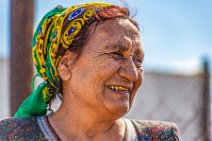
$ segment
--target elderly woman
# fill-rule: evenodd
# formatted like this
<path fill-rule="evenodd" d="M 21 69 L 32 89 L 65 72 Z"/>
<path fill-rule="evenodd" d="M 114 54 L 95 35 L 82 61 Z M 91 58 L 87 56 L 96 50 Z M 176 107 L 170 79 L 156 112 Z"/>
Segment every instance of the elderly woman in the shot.
<path fill-rule="evenodd" d="M 161 141 L 159 140 L 174 141 L 179 140 L 177 127 L 173 123 L 154 121 L 146 121 L 130 120 L 122 118 L 131 108 L 137 90 L 142 83 L 143 71 L 142 64 L 144 57 L 144 53 L 141 45 L 139 28 L 136 22 L 130 17 L 127 9 L 111 4 L 96 2 L 73 6 L 67 9 L 58 7 L 47 13 L 38 26 L 33 38 L 33 49 L 32 47 L 33 58 L 38 74 L 44 80 L 21 105 L 14 118 L 5 119 L 0 122 L 0 140 L 43 140 L 54 141 L 58 140 L 67 141 Z M 62 99 L 62 103 L 58 110 L 47 115 L 47 109 L 51 109 L 51 104 L 57 94 Z"/>

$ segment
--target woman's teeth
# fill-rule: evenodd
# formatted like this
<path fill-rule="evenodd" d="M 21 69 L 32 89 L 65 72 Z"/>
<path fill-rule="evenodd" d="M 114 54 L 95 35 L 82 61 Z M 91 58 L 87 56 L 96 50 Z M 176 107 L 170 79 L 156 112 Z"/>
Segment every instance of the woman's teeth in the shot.
<path fill-rule="evenodd" d="M 123 87 L 119 86 L 115 86 L 111 85 L 113 86 L 109 86 L 110 89 L 118 91 L 122 91 L 129 92 L 130 90 L 130 89 Z"/>

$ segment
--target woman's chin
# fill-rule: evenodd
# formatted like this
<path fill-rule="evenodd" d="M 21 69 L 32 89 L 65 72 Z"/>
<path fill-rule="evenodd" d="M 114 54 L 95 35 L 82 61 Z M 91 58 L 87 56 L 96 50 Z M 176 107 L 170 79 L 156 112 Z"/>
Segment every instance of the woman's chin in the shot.
<path fill-rule="evenodd" d="M 132 104 L 131 103 L 130 93 L 126 92 L 120 92 L 108 90 L 106 90 L 102 98 L 103 107 L 112 114 L 117 116 L 121 116 L 120 117 L 124 115 L 129 112 L 130 109 Z"/>
<path fill-rule="evenodd" d="M 108 103 L 110 102 L 104 104 L 105 107 L 110 114 L 114 116 L 121 117 L 129 112 L 130 108 L 131 108 L 129 102 L 130 101 L 120 101 L 122 102 L 118 101 L 114 101 L 112 102 Z"/>

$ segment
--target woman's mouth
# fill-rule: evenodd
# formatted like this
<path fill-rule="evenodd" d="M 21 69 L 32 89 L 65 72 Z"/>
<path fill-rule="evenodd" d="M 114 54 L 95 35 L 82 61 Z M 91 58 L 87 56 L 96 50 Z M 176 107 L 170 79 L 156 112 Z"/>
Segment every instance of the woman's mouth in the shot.
<path fill-rule="evenodd" d="M 108 87 L 113 90 L 116 91 L 126 92 L 130 92 L 131 89 L 126 87 L 115 85 L 109 85 Z"/>

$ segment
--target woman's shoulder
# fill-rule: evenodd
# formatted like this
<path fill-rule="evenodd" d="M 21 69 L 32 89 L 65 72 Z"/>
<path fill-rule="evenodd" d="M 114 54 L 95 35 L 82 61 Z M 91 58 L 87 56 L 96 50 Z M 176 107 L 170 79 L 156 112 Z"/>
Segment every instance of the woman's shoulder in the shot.
<path fill-rule="evenodd" d="M 17 140 L 26 139 L 30 139 L 35 138 L 33 139 L 39 138 L 40 140 L 43 136 L 42 132 L 41 132 L 36 120 L 36 117 L 31 117 L 29 118 L 7 118 L 3 120 L 0 121 L 0 140 Z"/>
<path fill-rule="evenodd" d="M 141 120 L 134 120 L 124 119 L 127 129 L 126 130 L 127 134 L 128 134 L 128 140 L 132 140 L 133 139 L 129 139 L 131 137 L 135 138 L 134 140 L 151 140 L 155 139 L 162 140 L 168 140 L 179 141 L 180 139 L 179 135 L 179 131 L 176 124 L 171 122 L 159 121 Z"/>

